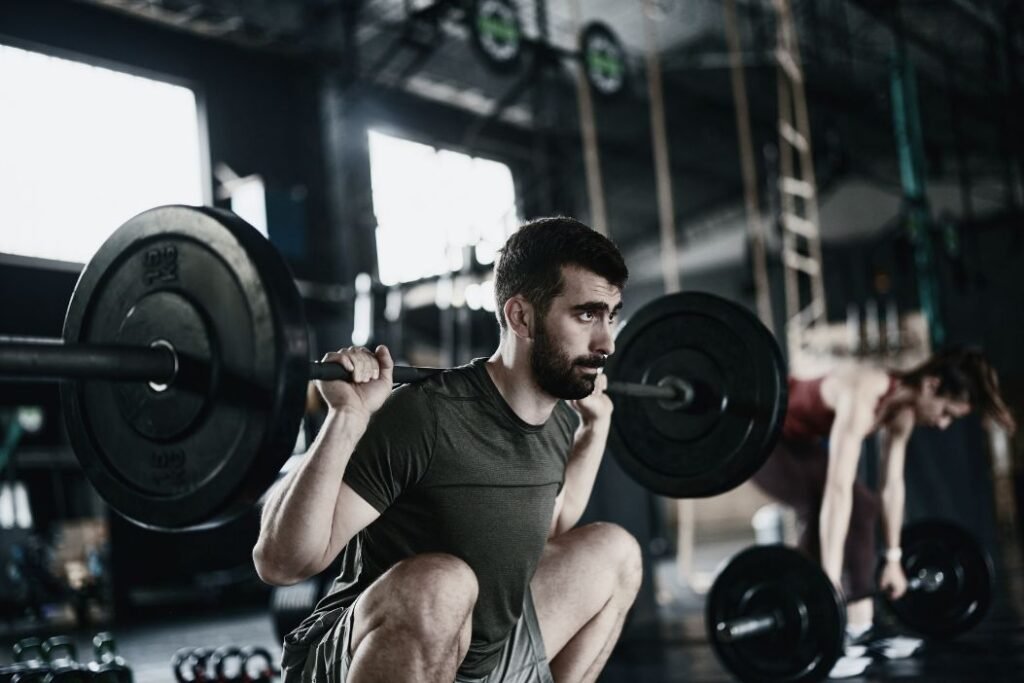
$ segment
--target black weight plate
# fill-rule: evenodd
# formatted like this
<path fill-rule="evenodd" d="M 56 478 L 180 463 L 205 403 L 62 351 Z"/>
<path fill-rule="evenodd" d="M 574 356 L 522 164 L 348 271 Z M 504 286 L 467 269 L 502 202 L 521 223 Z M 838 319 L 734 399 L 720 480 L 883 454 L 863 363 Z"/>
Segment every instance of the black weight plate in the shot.
<path fill-rule="evenodd" d="M 925 637 L 948 638 L 964 633 L 976 625 L 987 613 L 992 601 L 993 567 L 991 559 L 978 542 L 969 532 L 952 522 L 937 519 L 918 522 L 904 527 L 901 536 L 903 569 L 909 579 L 925 568 L 943 572 L 943 583 L 935 592 L 909 591 L 900 599 L 886 603 L 901 623 Z"/>
<path fill-rule="evenodd" d="M 675 497 L 707 497 L 733 489 L 754 474 L 771 452 L 781 429 L 787 403 L 786 371 L 780 348 L 769 331 L 745 308 L 709 293 L 686 292 L 660 297 L 640 309 L 620 330 L 607 369 L 610 381 L 656 384 L 670 374 L 690 381 L 697 392 L 692 406 L 679 410 L 656 400 L 613 395 L 615 406 L 609 447 L 626 472 L 652 492 Z"/>
<path fill-rule="evenodd" d="M 523 34 L 516 5 L 510 0 L 474 0 L 470 14 L 470 27 L 473 44 L 489 66 L 500 72 L 511 71 L 517 67 L 523 51 Z"/>
<path fill-rule="evenodd" d="M 620 42 L 610 28 L 601 22 L 592 22 L 585 27 L 580 35 L 579 46 L 584 72 L 591 87 L 598 95 L 609 98 L 614 98 L 625 90 L 628 74 L 628 66 L 625 52 Z"/>
<path fill-rule="evenodd" d="M 308 371 L 308 340 L 299 295 L 285 263 L 264 237 L 234 214 L 210 208 L 167 206 L 146 211 L 125 223 L 101 247 L 82 272 L 69 305 L 64 328 L 65 343 L 148 345 L 167 342 L 178 351 L 179 375 L 165 390 L 149 384 L 94 381 L 65 382 L 60 390 L 70 441 L 90 481 L 113 509 L 142 526 L 169 530 L 213 526 L 251 507 L 274 480 L 293 447 L 302 412 Z"/>
<path fill-rule="evenodd" d="M 705 606 L 705 621 L 709 642 L 724 667 L 742 681 L 789 683 L 819 681 L 826 677 L 843 651 L 845 632 L 845 607 L 839 594 L 818 565 L 803 554 L 781 545 L 752 546 L 737 554 L 716 577 Z M 778 629 L 732 642 L 725 642 L 718 637 L 717 625 L 731 620 L 773 614 L 782 623 Z"/>

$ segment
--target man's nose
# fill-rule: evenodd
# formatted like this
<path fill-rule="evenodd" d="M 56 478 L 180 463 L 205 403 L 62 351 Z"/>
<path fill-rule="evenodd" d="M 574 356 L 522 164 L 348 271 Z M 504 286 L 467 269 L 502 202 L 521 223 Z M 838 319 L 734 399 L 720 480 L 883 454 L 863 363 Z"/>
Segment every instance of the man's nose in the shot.
<path fill-rule="evenodd" d="M 607 321 L 598 327 L 598 330 L 591 341 L 591 351 L 595 353 L 602 354 L 608 356 L 612 354 L 615 348 L 614 339 L 611 326 Z"/>

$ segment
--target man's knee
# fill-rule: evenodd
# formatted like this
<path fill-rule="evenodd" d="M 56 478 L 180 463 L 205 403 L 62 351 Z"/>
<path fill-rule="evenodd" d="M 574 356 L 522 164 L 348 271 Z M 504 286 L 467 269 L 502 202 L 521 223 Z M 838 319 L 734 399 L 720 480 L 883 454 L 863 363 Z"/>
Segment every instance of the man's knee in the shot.
<path fill-rule="evenodd" d="M 579 529 L 586 532 L 599 547 L 599 556 L 611 567 L 615 569 L 618 575 L 617 584 L 621 592 L 632 597 L 638 592 L 643 579 L 642 555 L 639 543 L 633 535 L 617 524 L 604 522 L 596 522 Z"/>
<path fill-rule="evenodd" d="M 388 605 L 389 620 L 421 641 L 462 639 L 478 596 L 478 583 L 474 572 L 464 561 L 451 555 L 436 553 L 419 555 L 399 562 L 386 573 L 379 606 Z"/>

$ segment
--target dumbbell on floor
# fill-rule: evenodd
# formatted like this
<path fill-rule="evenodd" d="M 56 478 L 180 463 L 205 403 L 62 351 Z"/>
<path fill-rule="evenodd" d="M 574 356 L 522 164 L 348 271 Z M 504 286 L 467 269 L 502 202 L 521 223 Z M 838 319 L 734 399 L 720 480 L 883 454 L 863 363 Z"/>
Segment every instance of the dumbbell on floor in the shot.
<path fill-rule="evenodd" d="M 13 665 L 0 667 L 0 683 L 76 683 L 83 680 L 92 683 L 133 683 L 132 670 L 116 651 L 116 646 L 112 635 L 105 632 L 96 635 L 93 640 L 95 660 L 86 664 L 78 660 L 76 644 L 68 636 L 54 636 L 43 640 L 34 637 L 21 639 L 12 647 Z"/>
<path fill-rule="evenodd" d="M 805 683 L 823 680 L 843 653 L 846 618 L 844 600 L 817 563 L 797 551 L 781 546 L 755 546 L 737 554 L 719 574 L 708 596 L 705 617 L 709 641 L 723 665 L 742 681 Z M 986 553 L 967 532 L 948 522 L 935 520 L 908 526 L 902 532 L 903 564 L 911 590 L 901 599 L 888 604 L 900 622 L 924 636 L 951 637 L 972 628 L 984 615 L 991 602 L 992 564 Z"/>
<path fill-rule="evenodd" d="M 272 656 L 267 649 L 256 646 L 242 646 L 228 645 L 214 649 L 203 647 L 179 649 L 172 658 L 171 665 L 176 680 L 180 683 L 208 682 L 213 683 L 268 683 L 280 676 L 280 672 L 274 665 Z"/>
<path fill-rule="evenodd" d="M 214 680 L 208 668 L 208 662 L 213 653 L 213 649 L 202 647 L 196 648 L 183 648 L 176 651 L 171 660 L 171 667 L 177 683 L 188 683 Z"/>
<path fill-rule="evenodd" d="M 89 683 L 92 677 L 87 667 L 78 661 L 77 649 L 73 641 L 68 636 L 54 636 L 43 641 L 42 646 L 43 653 L 49 664 L 50 670 L 43 679 L 44 683 Z"/>
<path fill-rule="evenodd" d="M 12 648 L 13 664 L 6 666 L 0 666 L 0 683 L 40 683 L 50 670 L 42 649 L 42 641 L 37 638 L 25 638 L 15 643 Z"/>
<path fill-rule="evenodd" d="M 266 649 L 260 647 L 251 646 L 242 648 L 241 655 L 243 660 L 241 682 L 246 683 L 268 683 L 278 677 L 280 673 L 274 665 L 272 657 Z"/>
<path fill-rule="evenodd" d="M 93 639 L 93 646 L 95 661 L 89 664 L 89 670 L 94 674 L 94 681 L 105 683 L 133 683 L 133 673 L 124 658 L 117 653 L 114 637 L 109 632 L 102 632 L 95 635 Z"/>

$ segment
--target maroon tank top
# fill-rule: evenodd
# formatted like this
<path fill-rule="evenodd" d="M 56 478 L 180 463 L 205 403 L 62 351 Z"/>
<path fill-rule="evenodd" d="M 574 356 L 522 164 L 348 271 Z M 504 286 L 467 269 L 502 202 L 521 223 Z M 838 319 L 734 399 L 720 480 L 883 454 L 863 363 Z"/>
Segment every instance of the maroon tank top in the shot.
<path fill-rule="evenodd" d="M 781 434 L 782 439 L 788 441 L 814 441 L 829 436 L 836 413 L 824 401 L 821 392 L 821 387 L 824 377 L 808 380 L 801 380 L 790 377 L 788 381 L 788 407 Z M 895 377 L 889 376 L 889 385 L 876 404 L 876 414 L 878 405 L 895 389 Z"/>

